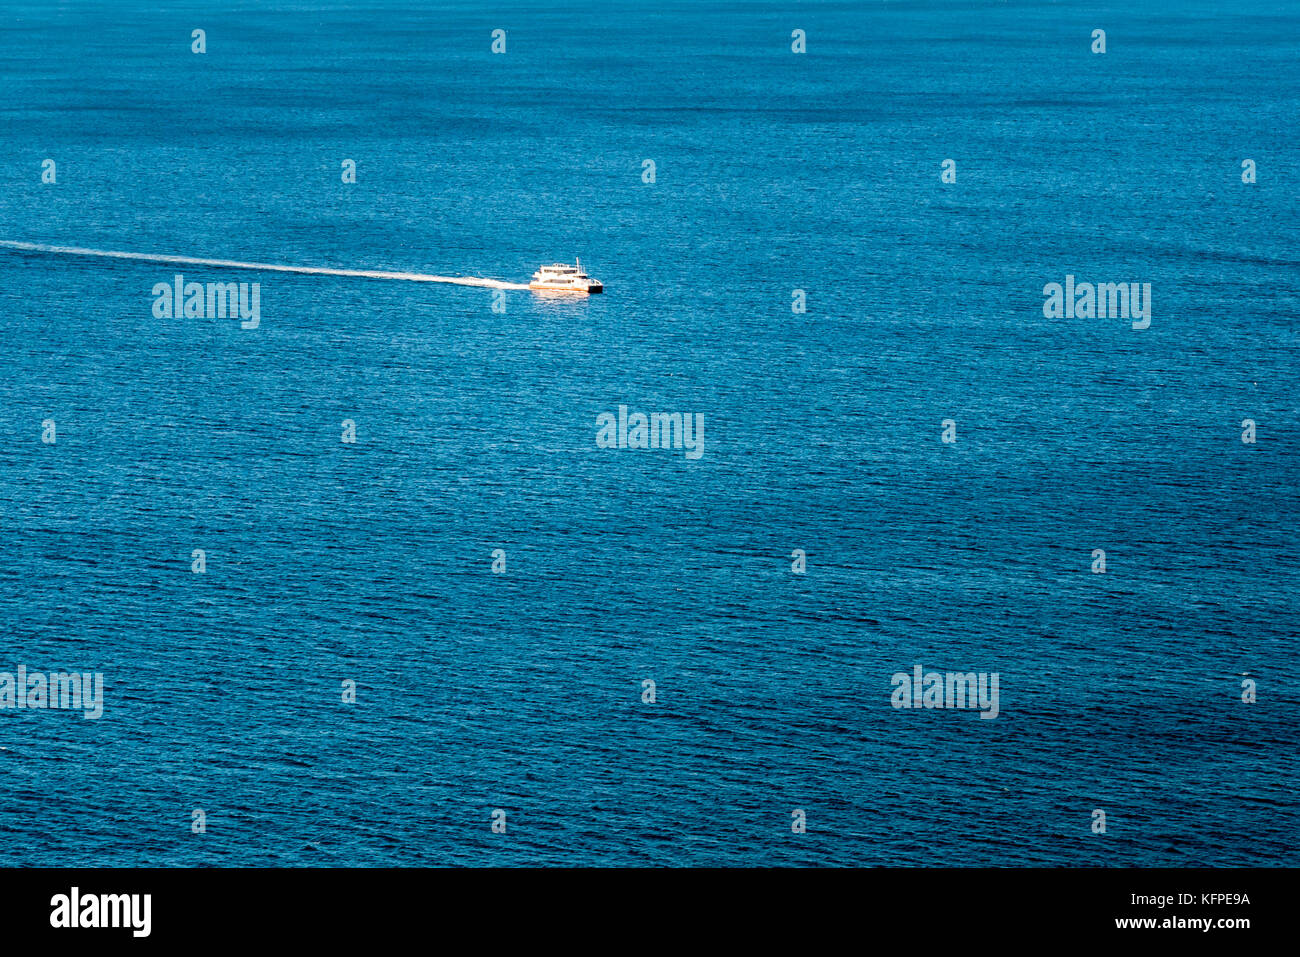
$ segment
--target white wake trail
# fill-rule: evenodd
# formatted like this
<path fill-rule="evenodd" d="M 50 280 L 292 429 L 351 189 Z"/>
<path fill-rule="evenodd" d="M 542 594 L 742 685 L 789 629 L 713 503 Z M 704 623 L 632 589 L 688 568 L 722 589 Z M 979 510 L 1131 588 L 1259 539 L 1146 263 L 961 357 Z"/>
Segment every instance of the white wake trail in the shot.
<path fill-rule="evenodd" d="M 415 273 L 299 266 L 129 252 L 49 245 L 6 240 L 0 240 L 0 247 L 24 251 L 190 265 L 206 266 L 304 274 L 453 284 L 486 288 L 527 290 L 529 285 L 476 277 L 452 277 Z"/>

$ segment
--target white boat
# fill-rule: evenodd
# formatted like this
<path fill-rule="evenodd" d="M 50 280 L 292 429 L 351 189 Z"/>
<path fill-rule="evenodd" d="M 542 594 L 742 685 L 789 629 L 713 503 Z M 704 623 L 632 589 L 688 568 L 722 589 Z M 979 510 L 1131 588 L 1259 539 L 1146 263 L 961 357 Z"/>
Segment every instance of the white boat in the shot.
<path fill-rule="evenodd" d="M 577 293 L 582 294 L 603 293 L 603 285 L 600 281 L 592 279 L 583 272 L 579 260 L 575 260 L 575 266 L 559 263 L 542 266 L 533 276 L 528 288 L 533 290 Z"/>

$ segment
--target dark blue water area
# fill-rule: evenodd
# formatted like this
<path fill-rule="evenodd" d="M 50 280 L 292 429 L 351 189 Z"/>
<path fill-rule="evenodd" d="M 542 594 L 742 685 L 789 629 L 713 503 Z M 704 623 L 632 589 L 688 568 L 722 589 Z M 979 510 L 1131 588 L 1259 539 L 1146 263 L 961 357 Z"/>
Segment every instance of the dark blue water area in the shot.
<path fill-rule="evenodd" d="M 105 713 L 0 708 L 0 863 L 8 865 L 1297 865 L 1297 621 L 1298 412 L 1300 11 L 1290 2 L 555 4 L 203 4 L 7 5 L 0 13 L 0 239 L 255 262 L 527 279 L 540 263 L 579 257 L 607 291 L 584 301 L 456 286 L 0 251 L 0 670 L 103 672 Z M 1000 713 L 891 707 L 891 676 L 915 667 L 1000 675 Z M 219 318 L 155 318 L 152 288 L 180 273 L 196 282 L 260 282 L 260 326 Z M 1119 318 L 1045 318 L 1043 288 L 1066 279 L 1151 283 L 1150 328 Z M 704 452 L 598 448 L 596 419 L 617 409 L 702 415 Z"/>

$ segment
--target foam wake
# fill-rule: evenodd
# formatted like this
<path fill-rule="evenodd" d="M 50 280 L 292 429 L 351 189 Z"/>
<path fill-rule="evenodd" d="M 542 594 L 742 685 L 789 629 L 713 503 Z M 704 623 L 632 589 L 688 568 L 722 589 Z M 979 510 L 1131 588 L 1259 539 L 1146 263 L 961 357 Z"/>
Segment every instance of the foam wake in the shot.
<path fill-rule="evenodd" d="M 304 274 L 451 284 L 498 289 L 529 289 L 528 285 L 477 277 L 454 277 L 415 273 L 299 266 L 117 251 L 49 245 L 5 240 L 0 240 L 0 247 L 31 252 L 120 259 L 184 265 L 192 265 Z"/>

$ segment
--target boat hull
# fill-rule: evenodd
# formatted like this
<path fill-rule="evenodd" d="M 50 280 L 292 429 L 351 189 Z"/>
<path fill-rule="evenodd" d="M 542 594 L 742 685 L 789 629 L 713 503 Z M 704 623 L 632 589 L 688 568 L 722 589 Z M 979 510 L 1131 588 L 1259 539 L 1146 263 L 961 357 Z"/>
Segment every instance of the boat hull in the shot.
<path fill-rule="evenodd" d="M 544 283 L 530 283 L 529 289 L 535 291 L 583 295 L 603 293 L 603 285 L 597 281 L 584 285 L 555 285 Z"/>

